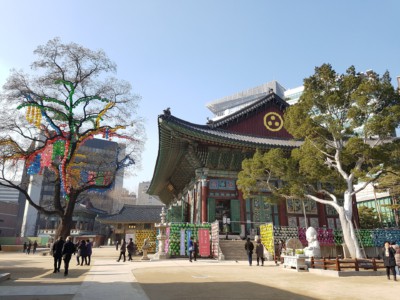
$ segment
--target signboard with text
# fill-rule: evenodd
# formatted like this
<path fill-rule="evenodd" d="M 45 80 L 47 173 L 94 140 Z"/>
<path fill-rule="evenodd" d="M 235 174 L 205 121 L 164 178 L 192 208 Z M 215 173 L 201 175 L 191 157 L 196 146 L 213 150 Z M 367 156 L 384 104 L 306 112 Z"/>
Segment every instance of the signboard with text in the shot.
<path fill-rule="evenodd" d="M 210 256 L 210 233 L 208 229 L 198 229 L 199 249 L 199 255 L 202 256 Z"/>

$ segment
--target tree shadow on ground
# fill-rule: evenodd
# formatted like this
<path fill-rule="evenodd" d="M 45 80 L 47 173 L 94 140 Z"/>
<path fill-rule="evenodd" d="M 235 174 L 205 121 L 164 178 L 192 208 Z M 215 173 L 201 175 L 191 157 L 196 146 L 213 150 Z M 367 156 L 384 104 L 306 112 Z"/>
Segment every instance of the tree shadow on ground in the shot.
<path fill-rule="evenodd" d="M 34 282 L 35 285 L 40 284 L 53 285 L 51 284 L 60 285 L 68 285 L 80 283 L 85 275 L 87 274 L 90 269 L 89 266 L 70 266 L 68 276 L 64 276 L 64 269 L 62 265 L 60 272 L 53 273 L 53 266 L 54 265 L 50 264 L 48 269 L 46 268 L 30 267 L 22 268 L 19 266 L 5 266 L 0 268 L 0 273 L 10 273 L 10 279 L 7 280 L 0 283 L 0 287 L 3 285 L 12 285 L 16 286 L 18 285 L 23 286 Z"/>
<path fill-rule="evenodd" d="M 275 288 L 244 281 L 242 282 L 216 282 L 194 283 L 160 283 L 154 284 L 144 283 L 140 283 L 140 285 L 151 300 L 167 300 L 172 299 L 176 300 L 205 299 L 265 299 L 272 299 L 277 300 L 281 299 L 290 300 L 306 300 L 318 299 L 312 297 L 306 296 Z"/>

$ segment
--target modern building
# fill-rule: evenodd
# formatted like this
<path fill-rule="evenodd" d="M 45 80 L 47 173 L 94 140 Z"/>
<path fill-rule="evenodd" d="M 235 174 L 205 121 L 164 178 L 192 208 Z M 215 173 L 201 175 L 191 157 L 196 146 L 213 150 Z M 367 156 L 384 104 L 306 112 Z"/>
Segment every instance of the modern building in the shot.
<path fill-rule="evenodd" d="M 0 237 L 14 237 L 18 235 L 19 234 L 17 230 L 18 214 L 19 206 L 18 202 L 14 201 L 6 201 L 0 200 Z"/>
<path fill-rule="evenodd" d="M 139 183 L 138 188 L 138 194 L 137 201 L 137 205 L 157 205 L 159 206 L 164 204 L 159 200 L 157 196 L 152 196 L 147 193 L 147 191 L 150 185 L 150 183 L 148 180 L 147 182 L 143 182 Z"/>
<path fill-rule="evenodd" d="M 0 210 L 0 214 L 12 216 L 12 220 L 7 217 L 4 218 L 12 222 L 10 223 L 4 221 L 0 221 L 0 228 L 1 224 L 5 227 L 9 228 L 13 228 L 11 233 L 8 228 L 6 231 L 2 231 L 0 235 L 5 236 L 20 236 L 21 232 L 21 228 L 23 219 L 25 204 L 25 199 L 24 195 L 15 189 L 3 186 L 0 185 L 0 201 L 4 203 L 0 206 L 2 206 Z M 17 212 L 14 211 L 17 209 Z"/>
<path fill-rule="evenodd" d="M 382 227 L 396 227 L 395 215 L 393 210 L 389 206 L 393 204 L 392 196 L 387 192 L 380 192 L 376 191 L 376 190 L 372 184 L 369 184 L 365 189 L 357 193 L 357 207 L 364 206 L 369 208 L 373 208 L 377 215 Z"/>
<path fill-rule="evenodd" d="M 283 112 L 289 105 L 284 99 L 286 90 L 276 81 L 209 103 L 207 107 L 216 115 L 204 125 L 194 124 L 173 116 L 168 108 L 158 117 L 159 135 L 159 145 L 158 156 L 152 180 L 148 190 L 149 194 L 158 196 L 163 203 L 170 207 L 169 212 L 176 217 L 180 215 L 183 222 L 197 223 L 219 221 L 221 228 L 223 220 L 230 220 L 230 234 L 251 235 L 260 223 L 271 222 L 278 226 L 298 226 L 303 227 L 307 224 L 316 227 L 324 227 L 336 228 L 340 226 L 338 217 L 335 211 L 315 202 L 301 199 L 283 201 L 276 205 L 266 203 L 264 199 L 272 196 L 268 191 L 251 199 L 244 199 L 240 190 L 237 189 L 236 181 L 243 159 L 252 157 L 257 148 L 264 151 L 274 148 L 290 150 L 300 146 L 302 142 L 294 140 L 283 126 Z M 291 92 L 288 96 L 294 101 L 299 98 L 300 89 Z"/>

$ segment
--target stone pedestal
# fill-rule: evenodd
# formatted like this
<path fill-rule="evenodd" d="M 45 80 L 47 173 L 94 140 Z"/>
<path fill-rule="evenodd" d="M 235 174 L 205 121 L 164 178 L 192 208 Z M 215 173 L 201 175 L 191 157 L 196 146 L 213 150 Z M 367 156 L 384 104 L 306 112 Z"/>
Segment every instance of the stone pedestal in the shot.
<path fill-rule="evenodd" d="M 159 223 L 155 224 L 155 228 L 159 228 L 159 233 L 157 237 L 158 243 L 158 252 L 154 255 L 153 260 L 157 260 L 168 259 L 169 255 L 165 252 L 165 241 L 167 238 L 166 233 L 166 229 L 168 225 L 165 221 L 166 214 L 165 211 L 164 206 L 160 215 L 161 217 L 161 223 Z"/>
<path fill-rule="evenodd" d="M 147 250 L 143 250 L 143 255 L 141 259 L 142 260 L 150 260 L 150 259 L 147 255 Z"/>

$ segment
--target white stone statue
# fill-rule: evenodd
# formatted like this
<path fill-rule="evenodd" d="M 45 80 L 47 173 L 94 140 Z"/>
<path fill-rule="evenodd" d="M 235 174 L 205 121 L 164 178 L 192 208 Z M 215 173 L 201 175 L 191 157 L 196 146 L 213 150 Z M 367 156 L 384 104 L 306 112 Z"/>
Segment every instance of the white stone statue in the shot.
<path fill-rule="evenodd" d="M 305 247 L 304 250 L 304 254 L 309 257 L 313 257 L 311 256 L 317 257 L 321 257 L 321 251 L 319 243 L 317 239 L 317 232 L 313 227 L 309 227 L 306 232 L 306 238 L 308 242 L 308 247 Z"/>
<path fill-rule="evenodd" d="M 147 255 L 148 250 L 151 246 L 151 245 L 148 238 L 145 238 L 144 241 L 144 243 L 141 249 L 142 249 L 143 253 L 143 255 L 141 259 L 142 260 L 149 260 L 149 257 Z"/>
<path fill-rule="evenodd" d="M 148 238 L 145 238 L 144 241 L 144 243 L 142 247 L 142 250 L 146 250 L 150 248 L 150 246 L 151 246 L 149 241 Z"/>

